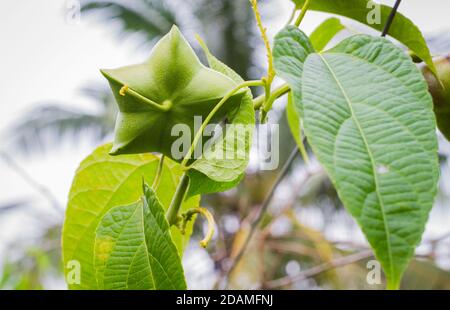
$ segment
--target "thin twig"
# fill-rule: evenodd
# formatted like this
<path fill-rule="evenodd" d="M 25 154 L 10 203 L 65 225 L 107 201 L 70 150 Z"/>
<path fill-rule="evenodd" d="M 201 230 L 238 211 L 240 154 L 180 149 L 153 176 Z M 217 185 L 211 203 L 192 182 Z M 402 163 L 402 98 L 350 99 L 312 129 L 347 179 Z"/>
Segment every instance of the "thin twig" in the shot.
<path fill-rule="evenodd" d="M 63 209 L 57 198 L 53 194 L 49 189 L 40 183 L 31 176 L 31 174 L 22 167 L 10 156 L 4 151 L 0 151 L 0 155 L 9 166 L 12 169 L 26 182 L 33 188 L 40 193 L 43 197 L 47 199 L 50 204 L 54 209 L 56 211 L 60 214 L 62 214 Z"/>
<path fill-rule="evenodd" d="M 286 175 L 292 163 L 296 157 L 299 153 L 299 149 L 296 145 L 289 157 L 282 168 L 282 169 L 265 199 L 264 200 L 258 212 L 258 214 L 254 221 L 251 224 L 250 230 L 242 247 L 234 259 L 230 262 L 229 267 L 226 271 L 223 280 L 222 288 L 226 288 L 229 276 L 235 268 L 239 262 L 245 252 L 254 233 L 259 224 L 263 217 L 271 201 L 276 190 L 283 179 Z"/>
<path fill-rule="evenodd" d="M 294 19 L 297 11 L 298 9 L 297 7 L 293 7 L 295 8 L 293 9 L 289 18 L 286 24 L 286 26 L 290 25 Z"/>
<path fill-rule="evenodd" d="M 258 7 L 258 1 L 256 0 L 250 0 L 257 24 L 259 30 L 266 49 L 268 65 L 267 80 L 269 87 L 273 80 L 275 76 L 275 72 L 273 64 L 273 57 L 271 47 L 269 40 L 267 36 L 267 30 L 263 25 L 261 16 Z"/>
<path fill-rule="evenodd" d="M 370 257 L 373 257 L 373 253 L 369 248 L 353 254 L 346 256 L 340 257 L 334 260 L 315 266 L 300 273 L 294 276 L 288 276 L 273 280 L 270 281 L 264 284 L 264 288 L 269 289 L 277 288 L 286 286 L 294 283 L 295 282 L 304 280 L 315 276 L 319 274 L 335 268 L 340 267 L 357 262 Z M 440 242 L 450 237 L 450 232 L 447 232 L 439 237 L 428 241 L 425 244 L 435 245 Z M 430 251 L 430 253 L 422 255 L 415 254 L 415 258 L 433 258 L 433 251 Z"/>
<path fill-rule="evenodd" d="M 273 280 L 265 283 L 263 287 L 270 289 L 274 288 L 283 287 L 294 283 L 294 282 L 303 280 L 317 275 L 332 269 L 354 263 L 373 256 L 372 250 L 366 250 L 357 253 L 337 258 L 329 262 L 324 263 L 313 267 L 302 272 L 294 276 L 288 276 Z"/>
<path fill-rule="evenodd" d="M 388 34 L 390 28 L 397 12 L 399 6 L 401 2 L 401 0 L 397 0 L 394 6 L 391 11 L 387 21 L 383 30 L 381 36 L 384 37 Z"/>

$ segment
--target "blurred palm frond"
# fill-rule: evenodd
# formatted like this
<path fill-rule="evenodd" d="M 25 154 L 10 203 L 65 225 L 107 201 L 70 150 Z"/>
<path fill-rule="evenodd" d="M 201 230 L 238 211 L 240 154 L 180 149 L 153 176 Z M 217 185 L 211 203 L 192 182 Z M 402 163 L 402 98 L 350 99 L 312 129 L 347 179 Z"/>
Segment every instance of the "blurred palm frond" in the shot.
<path fill-rule="evenodd" d="M 169 31 L 173 24 L 177 24 L 177 20 L 173 11 L 166 5 L 164 1 L 154 0 L 131 1 L 117 0 L 108 1 L 102 0 L 87 0 L 82 2 L 81 11 L 84 13 L 94 14 L 101 17 L 101 21 L 108 23 L 116 21 L 121 25 L 118 28 L 118 34 L 122 36 L 128 34 L 133 34 L 137 33 L 144 36 L 144 42 L 153 42 L 161 37 Z"/>
<path fill-rule="evenodd" d="M 26 113 L 11 127 L 7 129 L 4 135 L 7 145 L 18 151 L 26 154 L 45 150 L 51 145 L 53 145 L 52 141 L 61 141 L 62 139 L 69 138 L 73 141 L 77 140 L 82 132 L 89 132 L 91 137 L 96 141 L 101 141 L 112 132 L 116 113 L 116 108 L 110 91 L 105 87 L 96 84 L 81 88 L 81 93 L 85 96 L 93 100 L 97 105 L 97 112 L 92 112 L 79 109 L 70 108 L 59 102 L 49 102 L 39 103 L 37 106 Z"/>
<path fill-rule="evenodd" d="M 17 210 L 28 206 L 29 205 L 29 201 L 25 200 L 19 200 L 21 201 L 17 201 L 6 203 L 2 203 L 4 204 L 0 205 L 0 215 L 4 213 Z"/>

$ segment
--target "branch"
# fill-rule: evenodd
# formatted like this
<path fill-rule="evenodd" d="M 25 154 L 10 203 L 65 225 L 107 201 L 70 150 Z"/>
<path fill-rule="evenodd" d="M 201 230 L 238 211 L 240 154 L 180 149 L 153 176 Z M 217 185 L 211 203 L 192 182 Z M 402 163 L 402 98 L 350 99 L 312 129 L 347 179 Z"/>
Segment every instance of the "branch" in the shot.
<path fill-rule="evenodd" d="M 301 281 L 315 276 L 322 273 L 330 270 L 336 268 L 355 263 L 364 259 L 368 258 L 373 257 L 373 253 L 370 249 L 366 249 L 356 253 L 338 258 L 329 262 L 324 263 L 313 267 L 302 272 L 294 276 L 288 276 L 273 280 L 269 281 L 264 284 L 264 288 L 271 289 L 287 286 L 292 284 L 297 281 Z M 450 237 L 450 232 L 448 232 L 435 239 L 429 240 L 427 243 L 434 245 Z M 415 255 L 416 258 L 433 258 L 433 249 L 429 254 L 421 255 Z"/>
<path fill-rule="evenodd" d="M 37 191 L 44 197 L 47 199 L 50 204 L 54 209 L 56 211 L 61 214 L 63 209 L 57 199 L 48 188 L 41 184 L 30 175 L 26 170 L 13 160 L 13 158 L 3 151 L 0 151 L 0 155 L 9 166 L 12 169 L 26 182 L 33 188 Z"/>
<path fill-rule="evenodd" d="M 270 96 L 276 96 L 276 97 L 272 99 L 275 100 L 279 97 L 290 91 L 290 89 L 289 85 L 285 84 L 282 84 L 282 85 L 278 87 L 271 91 L 272 95 Z M 266 95 L 264 94 L 257 97 L 253 100 L 254 109 L 257 110 L 261 108 L 264 103 L 266 99 Z"/>
<path fill-rule="evenodd" d="M 381 36 L 384 37 L 388 34 L 390 28 L 397 12 L 399 6 L 401 2 L 401 0 L 396 0 L 396 2 L 390 13 L 390 14 L 383 30 Z"/>
<path fill-rule="evenodd" d="M 250 230 L 245 240 L 244 244 L 239 251 L 235 258 L 230 262 L 229 267 L 226 271 L 224 275 L 222 287 L 226 287 L 230 275 L 237 265 L 245 252 L 254 233 L 256 229 L 261 221 L 271 201 L 276 190 L 283 179 L 287 174 L 289 168 L 296 157 L 299 153 L 299 148 L 296 146 L 285 163 L 283 167 L 271 189 L 263 202 L 259 210 L 256 218 L 251 224 Z"/>
<path fill-rule="evenodd" d="M 292 284 L 297 281 L 306 280 L 304 279 L 310 278 L 319 274 L 335 268 L 351 264 L 362 260 L 368 258 L 373 257 L 373 254 L 371 250 L 367 250 L 356 253 L 338 258 L 329 262 L 318 265 L 304 271 L 294 276 L 288 276 L 273 280 L 265 283 L 264 287 L 270 289 L 286 286 Z"/>

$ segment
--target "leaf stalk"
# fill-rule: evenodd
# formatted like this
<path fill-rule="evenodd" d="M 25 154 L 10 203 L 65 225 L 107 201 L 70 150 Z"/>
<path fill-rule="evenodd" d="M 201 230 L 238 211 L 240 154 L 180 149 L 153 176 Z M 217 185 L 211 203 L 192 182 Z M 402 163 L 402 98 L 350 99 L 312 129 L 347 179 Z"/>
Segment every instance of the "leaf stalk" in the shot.
<path fill-rule="evenodd" d="M 170 204 L 168 209 L 166 213 L 166 218 L 169 224 L 170 225 L 174 225 L 178 223 L 179 219 L 178 213 L 182 203 L 183 203 L 185 197 L 188 189 L 189 188 L 190 180 L 186 173 L 184 173 L 181 177 L 175 193 Z"/>
<path fill-rule="evenodd" d="M 164 160 L 165 156 L 163 155 L 161 155 L 161 157 L 159 161 L 157 170 L 156 175 L 153 182 L 152 187 L 153 190 L 156 191 L 159 185 L 161 178 L 164 164 Z"/>
<path fill-rule="evenodd" d="M 295 26 L 298 27 L 299 27 L 303 19 L 307 12 L 310 5 L 311 0 L 306 0 L 301 10 L 300 14 L 295 22 Z"/>

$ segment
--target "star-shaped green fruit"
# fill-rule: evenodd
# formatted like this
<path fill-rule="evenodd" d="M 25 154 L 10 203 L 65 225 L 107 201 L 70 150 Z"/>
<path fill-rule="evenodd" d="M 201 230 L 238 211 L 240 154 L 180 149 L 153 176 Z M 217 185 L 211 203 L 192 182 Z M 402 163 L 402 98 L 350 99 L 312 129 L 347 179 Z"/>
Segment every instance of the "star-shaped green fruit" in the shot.
<path fill-rule="evenodd" d="M 236 86 L 235 82 L 223 74 L 208 68 L 203 65 L 177 27 L 175 25 L 154 47 L 148 60 L 141 64 L 133 65 L 111 70 L 101 70 L 102 74 L 108 79 L 118 105 L 119 111 L 116 122 L 114 143 L 111 151 L 111 155 L 151 152 L 159 152 L 171 158 L 171 144 L 180 137 L 172 135 L 172 128 L 178 124 L 184 124 L 190 127 L 191 144 L 198 128 L 194 128 L 194 116 L 201 116 L 202 122 L 218 102 Z M 210 123 L 216 123 L 225 117 L 230 110 L 239 105 L 245 91 L 240 91 L 230 98 L 215 115 Z"/>

